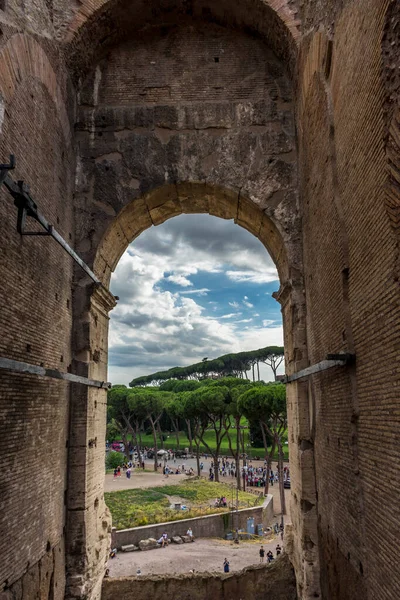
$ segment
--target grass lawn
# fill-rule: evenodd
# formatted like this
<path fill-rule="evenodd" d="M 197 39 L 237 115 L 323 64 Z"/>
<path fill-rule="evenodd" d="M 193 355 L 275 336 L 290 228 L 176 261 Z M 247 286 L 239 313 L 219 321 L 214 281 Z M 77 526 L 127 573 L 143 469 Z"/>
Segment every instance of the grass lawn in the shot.
<path fill-rule="evenodd" d="M 250 447 L 249 436 L 248 430 L 244 430 L 244 436 L 245 450 L 248 455 L 254 458 L 255 456 L 264 457 L 264 448 L 258 448 Z M 176 435 L 173 433 L 167 432 L 168 439 L 164 443 L 164 449 L 177 449 Z M 210 448 L 215 448 L 215 435 L 213 431 L 207 431 L 205 434 L 205 439 Z M 189 441 L 185 433 L 186 432 L 180 432 L 180 450 L 189 447 Z M 221 449 L 221 453 L 225 455 L 230 455 L 229 445 L 228 440 L 225 436 L 222 442 Z M 144 446 L 153 447 L 153 435 L 142 435 L 142 442 Z M 283 445 L 284 458 L 288 460 L 289 456 L 288 445 Z M 208 449 L 205 446 L 201 445 L 200 449 L 202 453 L 209 453 Z M 233 447 L 235 450 L 235 430 L 232 433 L 232 441 Z M 160 448 L 160 442 L 158 437 L 158 447 Z M 275 459 L 277 459 L 277 451 L 275 454 Z"/>
<path fill-rule="evenodd" d="M 227 512 L 230 508 L 217 508 L 209 506 L 211 501 L 218 497 L 226 496 L 228 504 L 236 501 L 236 490 L 232 496 L 232 487 L 226 484 L 199 480 L 189 480 L 176 485 L 171 485 L 142 489 L 136 489 L 105 493 L 105 501 L 111 512 L 113 524 L 117 529 L 124 529 L 143 525 L 166 522 L 181 519 L 196 517 L 217 512 Z M 262 499 L 245 492 L 239 492 L 239 508 L 245 508 L 260 503 Z M 178 511 L 169 508 L 170 502 L 167 495 L 181 497 L 190 508 L 185 511 Z"/>

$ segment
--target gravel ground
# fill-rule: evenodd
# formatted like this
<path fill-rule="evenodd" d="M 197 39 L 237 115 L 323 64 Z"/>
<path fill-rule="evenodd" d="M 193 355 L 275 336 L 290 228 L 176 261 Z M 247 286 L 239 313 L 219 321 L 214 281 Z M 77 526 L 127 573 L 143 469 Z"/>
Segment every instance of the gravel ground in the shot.
<path fill-rule="evenodd" d="M 239 571 L 245 567 L 259 563 L 259 556 L 260 542 L 247 542 L 242 541 L 238 544 L 218 539 L 200 539 L 192 543 L 179 545 L 171 544 L 163 549 L 125 553 L 120 552 L 114 559 L 110 559 L 108 565 L 110 577 L 135 576 L 139 567 L 142 575 L 157 574 L 189 573 L 190 571 L 203 572 L 223 571 L 223 562 L 225 557 L 229 560 L 231 571 Z M 275 547 L 278 543 L 282 544 L 278 536 L 264 540 L 263 544 L 266 551 L 271 550 L 276 555 Z"/>
<path fill-rule="evenodd" d="M 121 477 L 114 479 L 113 474 L 106 474 L 105 477 L 104 492 L 110 492 L 128 489 L 134 489 L 151 487 L 176 484 L 188 478 L 185 474 L 169 476 L 168 478 L 161 473 L 163 472 L 154 473 L 143 472 L 139 470 L 135 470 L 132 474 L 130 479 L 127 478 L 125 473 L 121 471 Z M 148 468 L 149 464 L 145 466 Z"/>

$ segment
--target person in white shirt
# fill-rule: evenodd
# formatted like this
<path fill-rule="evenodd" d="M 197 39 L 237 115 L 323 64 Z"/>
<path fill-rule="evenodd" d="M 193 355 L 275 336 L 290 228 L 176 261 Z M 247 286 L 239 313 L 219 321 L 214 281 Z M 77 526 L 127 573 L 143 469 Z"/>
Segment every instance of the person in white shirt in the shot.
<path fill-rule="evenodd" d="M 193 543 L 194 542 L 194 538 L 193 533 L 191 527 L 189 527 L 189 529 L 187 531 L 187 535 L 190 539 Z"/>

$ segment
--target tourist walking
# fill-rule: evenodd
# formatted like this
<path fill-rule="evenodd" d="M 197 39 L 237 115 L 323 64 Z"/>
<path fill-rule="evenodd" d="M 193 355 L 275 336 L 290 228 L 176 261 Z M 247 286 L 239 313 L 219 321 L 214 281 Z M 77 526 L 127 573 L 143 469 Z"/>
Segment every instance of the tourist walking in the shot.
<path fill-rule="evenodd" d="M 263 563 L 264 561 L 265 554 L 265 550 L 262 544 L 261 547 L 259 551 L 260 561 L 260 563 Z"/>
<path fill-rule="evenodd" d="M 230 564 L 228 560 L 227 559 L 226 557 L 224 560 L 223 568 L 225 573 L 229 573 L 230 568 Z"/>

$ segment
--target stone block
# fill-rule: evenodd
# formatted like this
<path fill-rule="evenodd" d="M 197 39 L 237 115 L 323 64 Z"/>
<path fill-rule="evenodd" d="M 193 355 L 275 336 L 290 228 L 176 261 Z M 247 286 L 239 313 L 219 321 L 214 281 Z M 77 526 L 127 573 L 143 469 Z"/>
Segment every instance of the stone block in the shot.
<path fill-rule="evenodd" d="M 133 544 L 129 544 L 127 545 L 121 546 L 121 551 L 124 552 L 129 552 L 138 551 L 139 549 L 139 547 Z"/>
<path fill-rule="evenodd" d="M 142 540 L 139 542 L 139 546 L 140 550 L 145 551 L 159 548 L 159 546 L 155 538 L 150 538 L 146 540 Z"/>
<path fill-rule="evenodd" d="M 172 538 L 172 542 L 176 544 L 182 544 L 184 543 L 181 537 L 179 536 L 173 536 Z"/>
<path fill-rule="evenodd" d="M 186 535 L 182 535 L 184 536 L 181 536 L 182 541 L 185 543 L 189 543 L 191 542 L 191 538 L 188 536 Z"/>

